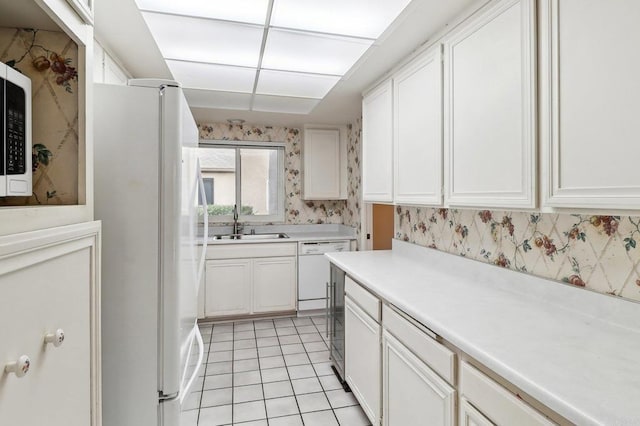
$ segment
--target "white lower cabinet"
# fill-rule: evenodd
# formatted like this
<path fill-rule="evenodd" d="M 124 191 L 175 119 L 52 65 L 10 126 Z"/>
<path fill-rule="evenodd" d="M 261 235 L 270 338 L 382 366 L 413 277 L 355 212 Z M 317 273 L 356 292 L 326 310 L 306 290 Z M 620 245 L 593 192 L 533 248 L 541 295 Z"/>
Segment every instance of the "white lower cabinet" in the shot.
<path fill-rule="evenodd" d="M 253 313 L 294 310 L 296 307 L 296 263 L 295 258 L 289 257 L 277 257 L 273 258 L 253 259 Z"/>
<path fill-rule="evenodd" d="M 217 316 L 247 314 L 251 312 L 251 259 L 226 259 L 224 260 L 206 260 L 205 277 L 206 288 L 205 295 L 205 313 L 206 317 Z"/>
<path fill-rule="evenodd" d="M 99 308 L 100 298 L 99 275 L 99 223 L 90 223 L 3 237 L 0 239 L 0 286 L 2 292 L 0 306 L 0 425 L 97 426 L 101 424 L 100 383 L 100 323 Z M 21 360 L 20 368 L 17 372 L 5 372 L 6 365 Z"/>
<path fill-rule="evenodd" d="M 383 425 L 388 426 L 420 425 L 429 426 L 451 426 L 455 424 L 456 390 L 441 378 L 422 361 L 409 351 L 409 349 L 385 330 L 383 337 Z"/>
<path fill-rule="evenodd" d="M 297 298 L 297 267 L 296 256 L 297 244 L 279 243 L 275 244 L 240 244 L 208 247 L 204 281 L 205 285 L 202 297 L 204 301 L 204 316 L 210 318 L 243 315 L 286 312 L 295 311 Z"/>
<path fill-rule="evenodd" d="M 345 299 L 345 379 L 369 420 L 374 425 L 378 425 L 380 421 L 381 381 L 381 359 L 380 346 L 381 326 L 354 302 L 348 295 Z"/>

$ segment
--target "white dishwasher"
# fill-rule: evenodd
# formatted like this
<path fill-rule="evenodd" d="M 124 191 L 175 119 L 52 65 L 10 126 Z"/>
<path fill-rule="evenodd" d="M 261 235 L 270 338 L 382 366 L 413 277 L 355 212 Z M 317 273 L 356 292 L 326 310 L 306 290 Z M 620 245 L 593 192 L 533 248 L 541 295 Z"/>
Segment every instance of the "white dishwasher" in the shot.
<path fill-rule="evenodd" d="M 350 240 L 332 240 L 330 241 L 309 241 L 299 242 L 298 253 L 298 311 L 306 311 L 322 309 L 326 309 L 327 297 L 327 284 L 330 279 L 330 264 L 328 260 L 324 255 L 325 253 L 350 251 Z"/>

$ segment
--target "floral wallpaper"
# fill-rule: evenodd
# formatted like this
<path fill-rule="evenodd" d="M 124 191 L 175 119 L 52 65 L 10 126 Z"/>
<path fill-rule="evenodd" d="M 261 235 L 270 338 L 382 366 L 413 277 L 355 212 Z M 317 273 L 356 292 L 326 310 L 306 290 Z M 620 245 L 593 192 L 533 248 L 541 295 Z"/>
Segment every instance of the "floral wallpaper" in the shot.
<path fill-rule="evenodd" d="M 575 214 L 550 214 L 486 210 L 440 209 L 396 206 L 395 238 L 527 273 L 612 295 L 640 301 L 640 217 Z"/>
<path fill-rule="evenodd" d="M 39 204 L 72 205 L 78 203 L 78 100 L 77 93 L 78 73 L 76 68 L 78 63 L 78 47 L 65 33 L 33 29 L 0 28 L 0 61 L 16 69 L 30 78 L 32 83 L 33 127 L 32 125 L 33 197 L 12 197 L 0 198 L 0 205 L 34 205 Z"/>
<path fill-rule="evenodd" d="M 302 141 L 300 129 L 294 128 L 270 126 L 238 125 L 219 123 L 202 123 L 198 125 L 201 139 L 218 140 L 229 140 L 263 142 L 285 142 L 285 190 L 286 194 L 285 207 L 285 224 L 320 224 L 324 223 L 337 224 L 342 224 L 346 204 L 345 200 L 327 201 L 306 201 L 301 198 L 302 183 L 301 178 L 301 145 Z"/>
<path fill-rule="evenodd" d="M 352 227 L 356 229 L 357 244 L 358 250 L 360 245 L 361 225 L 361 205 L 362 201 L 361 186 L 362 177 L 360 160 L 362 156 L 362 146 L 361 142 L 362 126 L 362 118 L 358 118 L 356 122 L 348 125 L 347 130 L 347 156 L 348 178 L 348 195 L 344 217 L 344 224 Z"/>

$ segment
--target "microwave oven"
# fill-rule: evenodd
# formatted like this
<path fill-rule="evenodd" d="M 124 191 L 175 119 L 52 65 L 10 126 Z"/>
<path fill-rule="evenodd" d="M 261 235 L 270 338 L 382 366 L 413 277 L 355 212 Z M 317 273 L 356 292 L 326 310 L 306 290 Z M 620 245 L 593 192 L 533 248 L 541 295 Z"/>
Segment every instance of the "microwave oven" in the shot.
<path fill-rule="evenodd" d="M 2 134 L 2 145 L 0 159 L 0 197 L 13 196 L 32 196 L 32 174 L 31 95 L 31 80 L 27 77 L 14 69 L 0 62 L 0 134 Z"/>

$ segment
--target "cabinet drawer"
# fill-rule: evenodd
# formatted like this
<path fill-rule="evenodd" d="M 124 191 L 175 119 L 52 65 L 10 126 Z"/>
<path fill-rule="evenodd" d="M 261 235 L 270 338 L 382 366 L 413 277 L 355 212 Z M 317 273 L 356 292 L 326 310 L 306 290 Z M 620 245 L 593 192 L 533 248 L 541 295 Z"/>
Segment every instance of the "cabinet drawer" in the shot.
<path fill-rule="evenodd" d="M 391 333 L 418 357 L 450 384 L 455 384 L 455 363 L 456 357 L 454 353 L 406 319 L 385 304 L 382 309 L 382 315 L 383 327 Z"/>
<path fill-rule="evenodd" d="M 540 426 L 556 425 L 506 389 L 466 362 L 462 362 L 460 370 L 461 377 L 460 384 L 460 395 L 464 397 L 493 422 L 499 425 Z"/>
<path fill-rule="evenodd" d="M 231 259 L 248 258 L 269 257 L 296 256 L 297 252 L 297 243 L 276 243 L 254 244 L 236 243 L 238 244 L 230 244 L 208 245 L 206 259 Z"/>
<path fill-rule="evenodd" d="M 347 276 L 345 279 L 345 292 L 370 316 L 378 322 L 380 322 L 380 300 L 375 296 Z"/>

